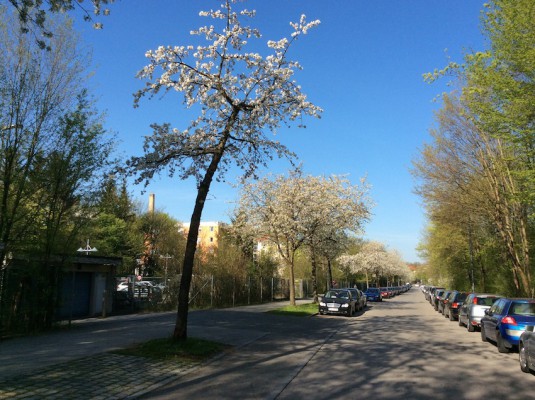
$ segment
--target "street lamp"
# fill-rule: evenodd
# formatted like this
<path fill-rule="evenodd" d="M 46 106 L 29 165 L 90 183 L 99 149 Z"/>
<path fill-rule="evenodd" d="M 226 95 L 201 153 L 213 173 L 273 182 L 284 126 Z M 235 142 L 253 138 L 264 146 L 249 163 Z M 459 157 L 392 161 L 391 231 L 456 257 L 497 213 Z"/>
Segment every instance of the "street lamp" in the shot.
<path fill-rule="evenodd" d="M 87 256 L 88 254 L 89 256 L 89 252 L 94 252 L 98 251 L 96 247 L 94 247 L 92 248 L 89 243 L 89 239 L 87 239 L 87 243 L 85 248 L 80 247 L 80 248 L 76 250 L 79 252 L 85 252 Z"/>
<path fill-rule="evenodd" d="M 166 287 L 167 285 L 167 278 L 168 266 L 167 264 L 169 259 L 173 258 L 172 256 L 167 253 L 165 256 L 163 255 L 158 256 L 162 259 L 165 259 L 165 268 L 164 283 Z"/>

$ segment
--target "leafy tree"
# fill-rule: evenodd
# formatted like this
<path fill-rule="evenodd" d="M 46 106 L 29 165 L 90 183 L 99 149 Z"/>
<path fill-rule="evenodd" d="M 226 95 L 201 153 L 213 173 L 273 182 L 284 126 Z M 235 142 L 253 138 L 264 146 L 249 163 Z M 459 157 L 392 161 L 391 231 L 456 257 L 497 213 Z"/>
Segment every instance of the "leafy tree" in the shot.
<path fill-rule="evenodd" d="M 136 219 L 137 205 L 132 201 L 130 193 L 128 192 L 126 178 L 121 181 L 120 187 L 117 186 L 117 180 L 114 175 L 110 175 L 102 182 L 101 189 L 99 196 L 98 206 L 99 212 L 110 214 L 125 221 Z"/>
<path fill-rule="evenodd" d="M 475 169 L 471 174 L 471 194 L 479 192 L 483 212 L 494 230 L 498 233 L 504 261 L 508 265 L 514 294 L 532 297 L 532 245 L 534 228 L 535 184 L 534 152 L 535 124 L 534 110 L 535 98 L 535 52 L 533 48 L 535 37 L 535 27 L 533 20 L 535 6 L 531 0 L 493 0 L 485 5 L 483 17 L 483 32 L 488 39 L 489 48 L 484 51 L 467 54 L 462 65 L 452 63 L 442 70 L 426 76 L 431 81 L 451 71 L 463 85 L 459 103 L 453 112 L 451 105 L 446 104 L 444 113 L 452 130 L 466 129 L 466 134 L 456 134 L 456 141 L 447 140 L 458 145 L 451 154 L 460 161 L 456 165 Z M 467 227 L 473 225 L 465 219 Z"/>
<path fill-rule="evenodd" d="M 18 270 L 20 283 L 11 287 L 13 300 L 7 320 L 26 324 L 25 328 L 31 330 L 49 327 L 54 319 L 58 294 L 59 274 L 62 260 L 52 262 L 52 255 L 73 254 L 77 234 L 89 216 L 96 183 L 108 167 L 108 156 L 113 147 L 113 138 L 106 137 L 101 121 L 82 86 L 85 58 L 76 52 L 76 40 L 68 21 L 61 20 L 51 41 L 50 52 L 43 52 L 18 29 L 17 21 L 3 14 L 10 23 L 3 27 L 0 42 L 4 62 L 0 67 L 0 124 L 2 128 L 0 143 L 0 174 L 2 183 L 0 187 L 0 261 L 4 261 L 8 252 L 18 256 L 24 253 L 33 255 L 28 265 Z M 0 276 L 0 288 L 4 289 L 4 267 Z M 0 297 L 2 308 L 6 298 L 2 290 Z"/>
<path fill-rule="evenodd" d="M 393 282 L 396 277 L 402 279 L 407 280 L 410 275 L 407 265 L 402 259 L 401 255 L 396 250 L 388 250 L 384 244 L 376 241 L 363 242 L 361 248 L 357 254 L 344 254 L 338 258 L 339 263 L 346 266 L 354 273 L 364 273 L 367 287 L 369 287 L 370 276 L 375 277 L 377 287 L 380 283 L 381 277 L 387 278 L 387 281 Z"/>
<path fill-rule="evenodd" d="M 96 196 L 97 203 L 93 209 L 93 215 L 86 230 L 86 236 L 79 239 L 89 238 L 99 250 L 100 254 L 119 257 L 123 257 L 122 270 L 117 272 L 132 274 L 136 265 L 136 261 L 143 250 L 143 237 L 138 232 L 138 225 L 137 221 L 140 214 L 140 207 L 132 199 L 127 189 L 126 180 L 122 180 L 118 188 L 116 177 L 110 174 L 101 183 L 99 192 Z"/>
<path fill-rule="evenodd" d="M 441 222 L 436 226 L 453 228 L 465 237 L 466 248 L 471 244 L 469 251 L 474 251 L 474 246 L 480 246 L 480 242 L 474 234 L 482 229 L 490 229 L 498 233 L 505 258 L 509 263 L 517 294 L 531 295 L 531 270 L 529 252 L 528 216 L 526 202 L 514 194 L 519 192 L 521 186 L 512 172 L 518 162 L 515 152 L 504 140 L 482 129 L 476 118 L 462 102 L 449 96 L 444 96 L 444 106 L 439 115 L 440 129 L 432 133 L 435 139 L 433 145 L 426 147 L 422 155 L 422 161 L 416 164 L 416 174 L 423 180 L 418 192 L 423 196 L 430 211 L 430 216 L 436 221 L 448 221 L 448 223 Z"/>
<path fill-rule="evenodd" d="M 181 230 L 181 224 L 176 220 L 165 213 L 161 212 L 148 212 L 138 217 L 136 224 L 136 231 L 138 235 L 137 242 L 139 246 L 138 258 L 140 261 L 140 274 L 144 276 L 164 276 L 166 265 L 171 270 L 177 270 L 173 267 L 181 260 L 181 253 L 184 249 L 184 237 Z M 169 261 L 165 262 L 163 257 L 171 257 L 171 267 L 169 267 Z"/>
<path fill-rule="evenodd" d="M 4 260 L 5 254 L 13 249 L 14 245 L 20 246 L 22 239 L 29 229 L 34 226 L 39 214 L 39 200 L 38 195 L 48 192 L 50 182 L 43 178 L 44 171 L 48 172 L 54 160 L 59 161 L 61 147 L 69 129 L 66 119 L 81 91 L 81 87 L 84 58 L 76 52 L 76 40 L 67 21 L 59 25 L 50 53 L 39 51 L 18 29 L 17 21 L 3 13 L 3 20 L 7 24 L 1 25 L 0 50 L 3 55 L 3 62 L 0 66 L 0 127 L 1 131 L 0 150 L 0 174 L 2 183 L 0 196 L 0 241 L 5 245 L 0 252 L 0 263 Z"/>
<path fill-rule="evenodd" d="M 148 81 L 146 87 L 136 94 L 136 105 L 144 95 L 154 96 L 162 91 L 182 92 L 184 105 L 200 110 L 200 115 L 185 130 L 173 129 L 169 123 L 152 125 L 153 135 L 146 138 L 144 156 L 134 157 L 128 162 L 127 171 L 138 176 L 137 182 L 148 183 L 155 174 L 167 169 L 170 176 L 177 174 L 183 179 L 193 176 L 197 179 L 198 190 L 186 245 L 176 324 L 173 337 L 178 340 L 186 340 L 187 334 L 188 299 L 201 215 L 213 178 L 222 179 L 233 162 L 242 168 L 245 176 L 254 176 L 257 168 L 267 163 L 273 155 L 292 157 L 286 147 L 268 137 L 267 132 L 275 131 L 281 124 L 297 120 L 306 115 L 317 116 L 321 110 L 308 101 L 292 77 L 295 70 L 300 68 L 299 63 L 286 59 L 291 45 L 320 21 L 306 22 L 304 15 L 299 23 L 291 24 L 294 30 L 290 40 L 267 41 L 268 48 L 274 53 L 266 57 L 244 50 L 249 40 L 261 37 L 257 29 L 242 25 L 240 19 L 254 16 L 254 11 L 234 11 L 234 1 L 226 0 L 221 10 L 201 12 L 200 16 L 212 18 L 214 25 L 202 27 L 191 33 L 206 38 L 207 46 L 162 46 L 146 53 L 150 62 L 137 76 Z"/>
<path fill-rule="evenodd" d="M 294 270 L 296 257 L 299 251 L 312 244 L 316 250 L 323 244 L 322 250 L 333 249 L 328 243 L 345 231 L 360 232 L 364 221 L 369 217 L 369 206 L 366 200 L 366 186 L 362 187 L 353 186 L 345 179 L 334 176 L 329 178 L 306 176 L 299 169 L 290 173 L 288 177 L 278 176 L 273 180 L 266 178 L 244 186 L 235 215 L 241 216 L 240 224 L 246 229 L 252 230 L 257 237 L 265 238 L 271 242 L 288 269 L 290 284 L 290 302 L 295 306 L 295 277 Z"/>

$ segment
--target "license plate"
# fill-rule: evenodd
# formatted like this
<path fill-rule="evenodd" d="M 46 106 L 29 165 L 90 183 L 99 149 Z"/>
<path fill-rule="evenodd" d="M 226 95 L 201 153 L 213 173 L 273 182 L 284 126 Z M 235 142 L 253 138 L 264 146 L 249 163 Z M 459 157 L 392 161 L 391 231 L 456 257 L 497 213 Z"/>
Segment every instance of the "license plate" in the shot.
<path fill-rule="evenodd" d="M 328 307 L 328 311 L 338 311 L 339 309 L 338 308 L 334 308 L 330 307 L 329 309 Z"/>

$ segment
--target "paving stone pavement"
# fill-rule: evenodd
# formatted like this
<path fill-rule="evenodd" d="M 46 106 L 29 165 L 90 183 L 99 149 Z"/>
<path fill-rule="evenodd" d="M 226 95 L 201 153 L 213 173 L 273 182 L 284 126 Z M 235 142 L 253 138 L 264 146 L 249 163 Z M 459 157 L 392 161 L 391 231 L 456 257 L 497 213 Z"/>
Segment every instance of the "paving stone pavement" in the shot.
<path fill-rule="evenodd" d="M 92 399 L 96 400 L 121 399 L 132 399 L 166 384 L 199 367 L 203 362 L 155 361 L 147 358 L 107 353 L 83 358 L 55 365 L 27 374 L 0 380 L 0 399 Z"/>

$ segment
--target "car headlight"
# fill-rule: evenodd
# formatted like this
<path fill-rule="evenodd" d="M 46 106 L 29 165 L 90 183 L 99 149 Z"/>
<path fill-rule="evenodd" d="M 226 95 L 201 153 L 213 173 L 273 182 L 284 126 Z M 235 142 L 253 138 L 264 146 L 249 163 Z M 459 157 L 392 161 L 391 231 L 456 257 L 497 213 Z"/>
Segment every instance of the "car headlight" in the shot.
<path fill-rule="evenodd" d="M 342 308 L 346 308 L 350 306 L 349 305 L 348 303 L 345 303 L 341 305 Z"/>
<path fill-rule="evenodd" d="M 326 303 L 322 302 L 320 302 L 319 305 L 322 306 L 326 306 Z"/>

